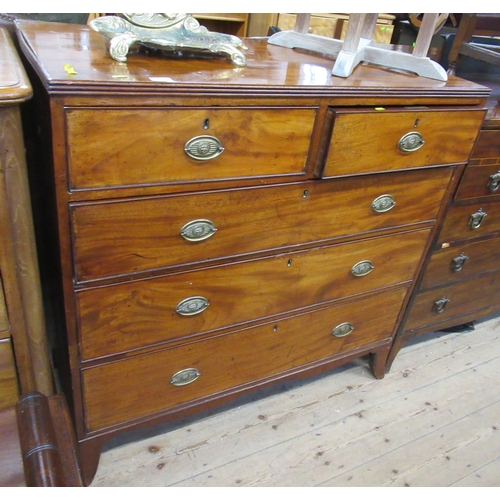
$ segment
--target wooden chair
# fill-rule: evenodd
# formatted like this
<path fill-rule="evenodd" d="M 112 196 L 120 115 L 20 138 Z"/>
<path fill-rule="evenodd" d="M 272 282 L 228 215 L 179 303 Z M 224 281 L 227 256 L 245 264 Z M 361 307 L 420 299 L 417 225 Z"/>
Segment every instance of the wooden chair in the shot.
<path fill-rule="evenodd" d="M 496 66 L 500 66 L 500 46 L 484 44 L 475 44 L 471 42 L 473 35 L 477 33 L 478 21 L 489 21 L 489 31 L 478 34 L 486 34 L 500 36 L 500 14 L 482 14 L 468 13 L 462 15 L 456 35 L 448 56 L 449 65 L 448 74 L 456 74 L 456 70 L 462 56 L 467 56 Z"/>

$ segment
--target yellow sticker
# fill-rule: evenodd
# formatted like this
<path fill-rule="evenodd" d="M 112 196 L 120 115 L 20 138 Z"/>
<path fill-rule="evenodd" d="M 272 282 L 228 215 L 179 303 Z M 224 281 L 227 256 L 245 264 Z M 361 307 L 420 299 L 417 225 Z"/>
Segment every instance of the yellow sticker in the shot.
<path fill-rule="evenodd" d="M 77 74 L 77 73 L 73 67 L 68 63 L 66 65 L 65 63 L 64 70 L 69 74 L 67 75 L 72 75 Z"/>
<path fill-rule="evenodd" d="M 382 107 L 375 107 L 375 110 L 379 111 L 383 111 L 386 109 Z"/>

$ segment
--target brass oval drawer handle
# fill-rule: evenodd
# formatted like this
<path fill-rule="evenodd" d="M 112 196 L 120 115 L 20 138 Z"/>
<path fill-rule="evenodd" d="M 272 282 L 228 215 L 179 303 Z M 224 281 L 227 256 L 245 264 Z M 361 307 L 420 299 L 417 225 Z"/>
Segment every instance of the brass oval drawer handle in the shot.
<path fill-rule="evenodd" d="M 449 299 L 444 296 L 440 299 L 435 301 L 432 309 L 435 313 L 439 314 L 443 313 L 447 305 L 450 301 L 450 299 Z"/>
<path fill-rule="evenodd" d="M 191 316 L 199 314 L 208 308 L 210 302 L 205 298 L 201 296 L 193 296 L 183 300 L 177 305 L 176 310 L 177 313 L 183 316 Z"/>
<path fill-rule="evenodd" d="M 374 212 L 378 213 L 382 213 L 387 212 L 393 208 L 396 204 L 395 200 L 393 196 L 389 194 L 385 194 L 376 198 L 372 203 L 371 207 Z"/>
<path fill-rule="evenodd" d="M 484 220 L 487 215 L 480 207 L 479 211 L 471 215 L 469 221 L 468 226 L 469 224 L 470 229 L 474 230 L 480 227 Z"/>
<path fill-rule="evenodd" d="M 335 337 L 340 338 L 344 337 L 348 335 L 353 331 L 354 331 L 354 328 L 352 324 L 348 322 L 345 322 L 338 325 L 338 326 L 333 329 L 332 333 Z"/>
<path fill-rule="evenodd" d="M 185 240 L 193 242 L 202 241 L 207 239 L 211 237 L 217 230 L 213 222 L 207 219 L 200 219 L 191 221 L 184 225 L 181 229 L 180 234 Z"/>
<path fill-rule="evenodd" d="M 202 374 L 195 368 L 188 368 L 180 371 L 176 373 L 171 377 L 170 381 L 172 385 L 177 386 L 184 386 L 192 383 L 198 379 Z"/>
<path fill-rule="evenodd" d="M 398 143 L 398 146 L 401 151 L 406 153 L 408 152 L 412 152 L 416 151 L 422 147 L 425 143 L 422 136 L 419 132 L 413 131 L 402 136 Z"/>
<path fill-rule="evenodd" d="M 221 141 L 215 137 L 207 135 L 194 137 L 185 143 L 184 150 L 188 156 L 196 160 L 208 160 L 218 157 L 224 150 Z"/>
<path fill-rule="evenodd" d="M 451 266 L 451 270 L 455 272 L 457 272 L 461 271 L 465 262 L 465 261 L 469 260 L 469 257 L 467 256 L 462 252 L 461 251 L 460 255 L 452 259 Z"/>
<path fill-rule="evenodd" d="M 354 276 L 359 277 L 365 276 L 366 275 L 373 271 L 374 267 L 374 266 L 371 261 L 368 260 L 364 260 L 357 263 L 352 267 L 351 272 Z"/>
<path fill-rule="evenodd" d="M 488 180 L 487 187 L 491 193 L 495 192 L 499 189 L 500 185 L 500 170 L 496 173 L 491 175 Z"/>

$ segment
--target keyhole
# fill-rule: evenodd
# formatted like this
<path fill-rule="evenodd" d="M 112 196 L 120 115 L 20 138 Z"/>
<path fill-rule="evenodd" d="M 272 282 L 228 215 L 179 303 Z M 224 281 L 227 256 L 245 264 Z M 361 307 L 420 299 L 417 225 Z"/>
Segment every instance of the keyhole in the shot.
<path fill-rule="evenodd" d="M 414 128 L 417 128 L 419 124 L 419 119 L 416 119 L 414 124 Z"/>
<path fill-rule="evenodd" d="M 208 118 L 204 120 L 203 129 L 208 130 L 210 125 L 210 121 Z"/>
<path fill-rule="evenodd" d="M 278 326 L 276 324 L 273 329 L 274 333 L 275 332 L 278 330 Z"/>
<path fill-rule="evenodd" d="M 292 259 L 289 259 L 287 263 L 287 265 L 289 268 L 292 264 Z"/>
<path fill-rule="evenodd" d="M 307 198 L 308 194 L 308 190 L 304 190 L 303 194 L 303 198 Z"/>

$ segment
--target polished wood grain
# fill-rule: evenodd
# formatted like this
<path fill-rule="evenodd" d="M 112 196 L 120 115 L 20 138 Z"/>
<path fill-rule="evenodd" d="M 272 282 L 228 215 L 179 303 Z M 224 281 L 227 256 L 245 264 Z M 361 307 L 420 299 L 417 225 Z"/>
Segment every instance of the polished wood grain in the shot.
<path fill-rule="evenodd" d="M 500 269 L 500 246 L 498 240 L 494 238 L 480 239 L 471 239 L 464 243 L 453 244 L 447 247 L 434 250 L 427 266 L 427 268 L 420 286 L 424 288 L 443 283 L 462 280 L 470 277 L 474 275 L 493 270 Z M 459 271 L 455 271 L 452 267 L 452 260 L 458 258 L 463 254 L 467 258 L 464 262 Z"/>
<path fill-rule="evenodd" d="M 429 171 L 401 172 L 366 180 L 342 179 L 319 183 L 314 181 L 266 187 L 202 192 L 194 194 L 137 199 L 91 204 L 72 204 L 71 209 L 76 275 L 79 282 L 197 262 L 211 262 L 224 258 L 272 249 L 289 248 L 295 245 L 359 234 L 435 220 L 453 171 L 448 168 Z M 181 229 L 192 220 L 210 220 L 217 230 L 209 239 L 196 242 L 187 241 L 180 236 Z M 387 212 L 377 213 L 372 208 L 373 201 L 385 194 L 393 196 L 396 206 Z M 260 207 L 250 215 L 248 211 L 249 206 Z"/>
<path fill-rule="evenodd" d="M 443 211 L 463 169 L 483 115 L 489 89 L 454 77 L 443 83 L 362 64 L 346 79 L 331 76 L 333 61 L 321 56 L 268 45 L 266 39 L 248 40 L 247 67 L 236 67 L 221 57 L 178 58 L 134 49 L 124 64 L 110 59 L 107 39 L 87 27 L 19 21 L 19 40 L 38 88 L 39 119 L 50 116 L 50 123 L 38 142 L 51 146 L 48 164 L 37 166 L 54 185 L 50 206 L 40 206 L 47 218 L 56 222 L 59 233 L 48 243 L 47 254 L 58 252 L 62 286 L 53 292 L 64 315 L 62 326 L 69 375 L 65 379 L 74 402 L 75 423 L 86 484 L 92 481 L 103 443 L 122 432 L 174 420 L 215 407 L 242 394 L 282 381 L 320 373 L 366 354 L 375 378 L 383 378 L 393 337 Z M 391 164 L 394 145 L 381 131 L 386 122 L 373 120 L 379 142 L 327 180 L 322 178 L 325 159 L 335 157 L 329 146 L 341 111 L 347 115 L 412 116 L 411 131 L 417 118 L 430 117 L 438 137 L 442 127 L 449 131 L 445 145 L 429 141 L 445 153 L 433 152 L 425 161 Z M 185 141 L 202 131 L 220 137 L 226 150 L 213 161 L 194 164 L 181 153 Z M 331 347 L 331 325 L 325 318 L 328 310 L 348 311 L 371 325 L 365 337 L 362 327 Z M 194 245 L 182 242 L 178 233 L 183 224 L 201 218 L 213 220 L 217 230 L 213 237 Z M 202 376 L 182 393 L 169 384 L 176 363 L 203 365 Z M 196 315 L 180 316 L 175 310 L 180 301 L 196 295 L 208 298 L 208 308 Z M 377 196 L 393 194 L 396 204 L 388 213 L 374 214 L 370 205 Z M 367 259 L 373 260 L 374 270 L 363 278 L 351 275 L 352 265 Z M 342 136 L 347 149 L 353 147 L 363 135 L 362 123 Z M 383 167 L 378 149 L 390 152 Z M 290 325 L 289 335 L 282 335 L 280 325 Z M 462 126 L 450 129 L 448 122 L 456 121 Z M 377 107 L 393 109 L 378 114 Z"/>
<path fill-rule="evenodd" d="M 19 396 L 19 387 L 14 356 L 13 347 L 11 339 L 7 337 L 7 338 L 0 339 L 0 409 L 7 408 L 14 405 L 17 401 Z"/>
<path fill-rule="evenodd" d="M 457 240 L 477 237 L 500 231 L 500 205 L 492 201 L 488 201 L 460 206 L 454 206 L 449 209 L 439 235 L 439 243 L 444 243 Z M 472 229 L 469 224 L 472 215 L 479 213 L 480 210 L 487 214 L 478 228 Z"/>
<path fill-rule="evenodd" d="M 381 488 L 388 494 L 411 494 L 413 488 L 473 487 L 484 496 L 492 495 L 500 485 L 500 433 L 498 429 L 500 371 L 500 318 L 496 314 L 475 323 L 475 331 L 453 333 L 431 332 L 408 343 L 396 358 L 392 369 L 382 381 L 374 380 L 361 359 L 310 380 L 277 384 L 276 388 L 242 398 L 222 411 L 206 413 L 202 418 L 187 418 L 181 426 L 174 424 L 160 426 L 135 433 L 133 441 L 128 435 L 116 440 L 103 453 L 95 479 L 91 485 L 96 493 L 112 487 L 173 488 L 177 491 L 196 492 L 216 488 L 242 492 L 246 488 L 268 487 L 272 492 L 277 488 L 304 488 L 323 487 L 327 495 L 336 487 L 343 492 Z"/>
<path fill-rule="evenodd" d="M 193 402 L 216 393 L 247 384 L 257 384 L 268 377 L 275 377 L 290 370 L 310 364 L 321 364 L 328 358 L 345 351 L 356 349 L 369 350 L 372 345 L 390 338 L 397 312 L 406 293 L 406 288 L 385 293 L 381 299 L 376 296 L 316 312 L 213 338 L 203 343 L 189 343 L 175 349 L 171 349 L 93 368 L 84 371 L 84 387 L 89 430 L 94 430 L 126 420 L 137 418 L 155 412 Z M 202 375 L 188 386 L 178 387 L 171 384 L 170 379 L 176 372 L 191 367 L 198 369 Z M 332 335 L 332 329 L 348 320 L 354 325 L 354 332 L 340 339 Z M 122 382 L 126 373 L 126 384 Z"/>
<path fill-rule="evenodd" d="M 32 96 L 32 88 L 7 30 L 0 28 L 0 149 L 1 153 L 0 158 L 0 272 L 9 325 L 9 333 L 14 351 L 15 364 L 10 378 L 18 378 L 17 383 L 21 392 L 38 389 L 46 394 L 52 394 L 53 384 L 49 360 L 35 239 L 34 235 L 21 115 L 20 104 Z"/>
<path fill-rule="evenodd" d="M 463 200 L 486 196 L 498 199 L 500 194 L 500 190 L 492 191 L 489 187 L 490 177 L 499 173 L 500 169 L 500 130 L 487 129 L 481 131 L 476 144 L 474 150 L 471 160 L 462 180 L 456 195 L 456 199 Z"/>
<path fill-rule="evenodd" d="M 430 230 L 420 230 L 330 247 L 322 247 L 306 251 L 282 254 L 267 258 L 216 267 L 147 280 L 83 290 L 77 293 L 82 359 L 87 359 L 188 336 L 197 336 L 226 327 L 348 297 L 411 281 L 422 256 Z M 176 313 L 177 304 L 193 296 L 202 296 L 210 302 L 209 307 L 199 314 L 187 317 Z M 365 259 L 372 262 L 374 270 L 365 276 L 357 277 L 351 273 L 352 266 Z"/>
<path fill-rule="evenodd" d="M 436 111 L 426 110 L 404 111 L 383 110 L 355 112 L 343 111 L 335 112 L 335 118 L 330 146 L 323 173 L 324 177 L 409 168 L 421 167 L 425 165 L 454 163 L 467 161 L 474 144 L 478 130 L 485 115 L 485 111 L 456 110 Z M 419 132 L 426 143 L 419 149 L 410 153 L 401 151 L 397 146 L 402 136 L 411 132 Z"/>
<path fill-rule="evenodd" d="M 307 165 L 310 142 L 316 113 L 315 109 L 211 109 L 183 110 L 166 108 L 158 110 L 149 109 L 127 110 L 69 110 L 66 117 L 68 129 L 69 177 L 71 189 L 83 189 L 146 184 L 245 178 L 281 175 L 303 174 Z M 222 144 L 224 151 L 216 158 L 204 160 L 191 159 L 184 151 L 185 146 L 190 140 L 201 136 L 216 137 Z"/>
<path fill-rule="evenodd" d="M 255 95 L 302 96 L 312 95 L 316 98 L 336 92 L 340 104 L 342 96 L 358 95 L 362 88 L 365 100 L 385 105 L 399 97 L 406 105 L 416 102 L 442 102 L 443 98 L 451 103 L 464 101 L 470 96 L 470 103 L 480 104 L 489 94 L 489 89 L 456 77 L 450 77 L 447 82 L 438 82 L 433 80 L 391 71 L 381 68 L 360 65 L 349 79 L 332 77 L 333 61 L 319 55 L 302 53 L 280 47 L 268 45 L 266 39 L 246 39 L 248 64 L 245 68 L 236 67 L 224 59 L 211 58 L 183 59 L 133 52 L 124 65 L 115 61 L 109 56 L 107 39 L 102 35 L 91 30 L 88 26 L 17 20 L 16 24 L 21 30 L 20 42 L 25 52 L 36 66 L 48 89 L 65 93 L 94 88 L 102 93 L 141 92 L 151 93 L 160 90 L 166 94 L 178 95 L 180 91 L 193 94 L 206 94 L 221 93 L 230 96 L 233 91 L 248 91 Z M 64 66 L 69 63 L 77 73 L 69 75 Z M 58 51 L 54 51 L 54 40 L 57 40 Z"/>
<path fill-rule="evenodd" d="M 38 392 L 28 392 L 15 405 L 0 411 L 0 434 L 2 445 L 0 449 L 0 487 L 74 487 L 83 486 L 81 473 L 76 451 L 76 442 L 65 398 L 61 393 L 47 397 Z"/>
<path fill-rule="evenodd" d="M 11 105 L 24 102 L 32 96 L 32 88 L 23 66 L 21 65 L 11 37 L 7 29 L 0 26 L 0 106 Z"/>
<path fill-rule="evenodd" d="M 458 320 L 455 324 L 461 324 L 460 317 L 467 313 L 474 313 L 478 317 L 484 308 L 490 313 L 489 307 L 494 299 L 500 295 L 500 282 L 498 272 L 452 284 L 427 290 L 418 294 L 412 306 L 410 314 L 404 326 L 405 332 L 425 327 L 428 332 L 437 328 L 439 323 L 454 318 Z M 450 300 L 441 314 L 433 310 L 434 303 L 443 297 Z M 476 290 L 475 294 L 470 292 Z"/>

